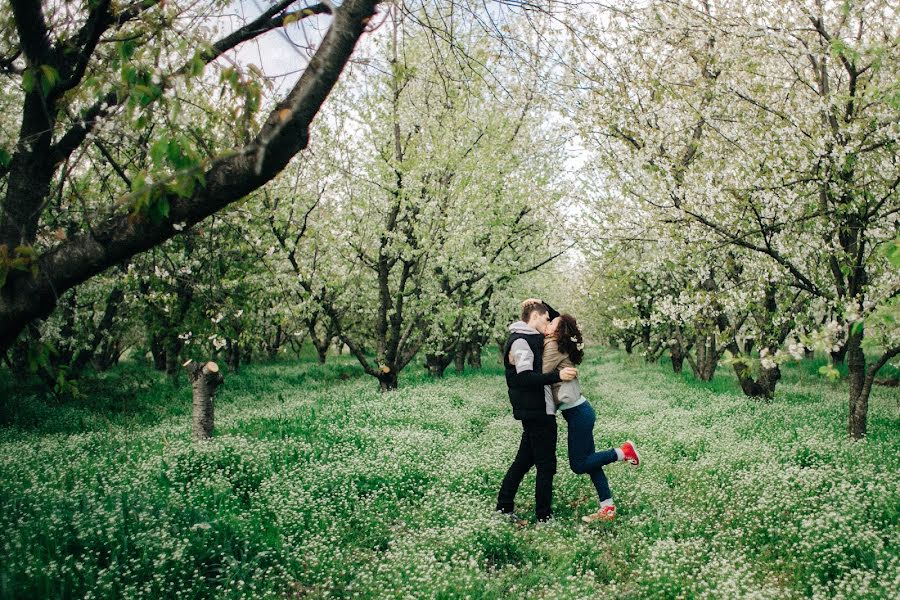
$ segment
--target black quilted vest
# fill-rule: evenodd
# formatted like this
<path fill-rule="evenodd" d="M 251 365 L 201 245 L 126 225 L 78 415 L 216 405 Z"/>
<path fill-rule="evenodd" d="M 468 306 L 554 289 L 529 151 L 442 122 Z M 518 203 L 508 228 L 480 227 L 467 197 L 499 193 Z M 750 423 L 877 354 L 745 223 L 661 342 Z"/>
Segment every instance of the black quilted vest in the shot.
<path fill-rule="evenodd" d="M 546 406 L 544 394 L 544 386 L 514 387 L 514 379 L 517 375 L 516 367 L 509 362 L 509 355 L 512 344 L 519 339 L 525 339 L 534 355 L 533 368 L 534 372 L 540 374 L 542 370 L 542 362 L 544 335 L 537 334 L 512 333 L 505 344 L 503 357 L 510 401 L 512 406 L 514 418 L 520 420 L 547 418 Z"/>

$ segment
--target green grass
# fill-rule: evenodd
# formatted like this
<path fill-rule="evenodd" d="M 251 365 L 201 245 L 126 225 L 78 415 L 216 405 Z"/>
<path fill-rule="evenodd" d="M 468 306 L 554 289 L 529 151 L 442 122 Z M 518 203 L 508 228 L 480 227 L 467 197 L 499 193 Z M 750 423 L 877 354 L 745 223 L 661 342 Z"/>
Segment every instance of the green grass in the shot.
<path fill-rule="evenodd" d="M 498 484 L 516 448 L 520 427 L 510 416 L 501 371 L 486 354 L 484 370 L 431 382 L 418 366 L 403 375 L 399 392 L 385 395 L 345 356 L 322 366 L 306 362 L 251 365 L 227 377 L 216 404 L 216 438 L 200 445 L 190 442 L 190 388 L 175 388 L 147 368 L 125 365 L 100 379 L 82 382 L 82 397 L 62 403 L 3 381 L 5 424 L 0 430 L 0 597 L 131 597 L 592 598 L 883 598 L 900 596 L 900 532 L 900 426 L 896 389 L 876 387 L 871 400 L 868 440 L 854 443 L 846 439 L 846 382 L 827 383 L 805 365 L 788 366 L 773 403 L 748 401 L 725 368 L 708 384 L 621 355 L 590 352 L 582 371 L 582 383 L 598 414 L 596 436 L 600 447 L 634 438 L 646 462 L 639 470 L 619 464 L 607 467 L 619 513 L 616 523 L 584 526 L 579 517 L 597 508 L 592 485 L 566 468 L 565 433 L 561 431 L 555 494 L 556 524 L 519 528 L 497 518 L 492 510 Z M 518 497 L 521 513 L 533 518 L 533 475 L 528 475 Z"/>

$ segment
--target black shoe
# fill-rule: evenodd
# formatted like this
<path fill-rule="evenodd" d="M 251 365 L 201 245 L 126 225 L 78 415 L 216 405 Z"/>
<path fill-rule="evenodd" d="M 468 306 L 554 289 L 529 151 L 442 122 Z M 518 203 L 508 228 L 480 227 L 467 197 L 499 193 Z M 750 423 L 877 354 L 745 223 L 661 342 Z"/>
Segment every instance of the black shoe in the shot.
<path fill-rule="evenodd" d="M 527 525 L 527 520 L 518 515 L 514 512 L 510 512 L 499 510 L 495 511 L 501 518 L 521 527 Z"/>

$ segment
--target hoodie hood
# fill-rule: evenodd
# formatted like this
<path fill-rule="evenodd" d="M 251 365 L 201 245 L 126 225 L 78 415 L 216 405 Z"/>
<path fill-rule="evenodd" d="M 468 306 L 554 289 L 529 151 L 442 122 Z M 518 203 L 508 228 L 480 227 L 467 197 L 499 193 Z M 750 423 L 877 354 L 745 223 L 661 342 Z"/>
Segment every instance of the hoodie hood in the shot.
<path fill-rule="evenodd" d="M 540 332 L 527 325 L 524 321 L 518 321 L 513 323 L 509 327 L 509 333 L 516 333 L 530 335 L 542 335 Z"/>

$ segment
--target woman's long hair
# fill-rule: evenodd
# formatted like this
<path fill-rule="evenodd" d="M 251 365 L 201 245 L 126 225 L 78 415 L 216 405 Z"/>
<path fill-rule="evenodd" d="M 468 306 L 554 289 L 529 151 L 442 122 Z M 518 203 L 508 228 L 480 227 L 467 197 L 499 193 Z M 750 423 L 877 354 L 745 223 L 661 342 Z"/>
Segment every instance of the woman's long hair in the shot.
<path fill-rule="evenodd" d="M 561 314 L 554 336 L 556 338 L 560 352 L 567 354 L 572 363 L 577 365 L 581 363 L 584 357 L 583 348 L 584 344 L 582 334 L 578 326 L 575 318 L 569 314 Z"/>

